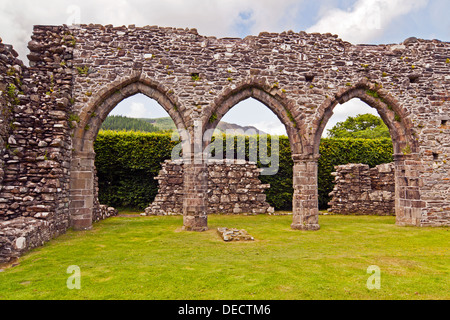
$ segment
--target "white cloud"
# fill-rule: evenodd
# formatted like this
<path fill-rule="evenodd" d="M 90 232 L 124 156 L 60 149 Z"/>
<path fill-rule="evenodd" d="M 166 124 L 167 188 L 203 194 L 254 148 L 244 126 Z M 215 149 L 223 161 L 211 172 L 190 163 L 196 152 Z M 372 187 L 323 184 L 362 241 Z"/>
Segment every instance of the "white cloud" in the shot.
<path fill-rule="evenodd" d="M 323 132 L 322 136 L 325 137 L 327 136 L 328 130 L 335 126 L 338 122 L 342 122 L 346 120 L 350 116 L 354 117 L 360 114 L 364 114 L 369 113 L 374 115 L 379 116 L 379 115 L 376 109 L 371 107 L 364 102 L 356 98 L 341 105 L 339 103 L 333 110 L 333 115 L 329 120 Z"/>
<path fill-rule="evenodd" d="M 279 121 L 263 121 L 255 123 L 249 125 L 252 126 L 269 134 L 278 135 L 287 135 L 286 130 L 284 125 Z"/>
<path fill-rule="evenodd" d="M 358 0 L 353 7 L 346 11 L 336 8 L 329 9 L 324 11 L 323 15 L 315 25 L 307 29 L 307 32 L 311 32 L 332 33 L 337 34 L 344 40 L 354 43 L 368 43 L 372 40 L 380 36 L 387 31 L 389 25 L 393 20 L 414 10 L 421 9 L 427 5 L 428 0 Z"/>
<path fill-rule="evenodd" d="M 120 115 L 128 117 L 139 118 L 154 118 L 169 117 L 169 115 L 159 103 L 153 99 L 149 98 L 144 95 L 139 93 L 123 100 L 119 103 L 116 106 L 111 112 L 110 115 Z"/>
<path fill-rule="evenodd" d="M 139 103 L 133 102 L 130 106 L 130 108 L 126 115 L 127 117 L 134 118 L 147 118 L 151 117 L 150 114 L 147 109 L 143 103 Z"/>
<path fill-rule="evenodd" d="M 278 32 L 286 31 L 291 29 L 294 30 L 297 22 L 296 19 L 296 15 L 301 8 L 302 1 L 294 0 L 280 0 L 276 1 L 270 0 L 260 0 L 256 1 L 238 1 L 241 7 L 248 3 L 247 9 L 250 13 L 249 21 L 251 25 L 250 33 L 256 35 L 263 31 Z"/>

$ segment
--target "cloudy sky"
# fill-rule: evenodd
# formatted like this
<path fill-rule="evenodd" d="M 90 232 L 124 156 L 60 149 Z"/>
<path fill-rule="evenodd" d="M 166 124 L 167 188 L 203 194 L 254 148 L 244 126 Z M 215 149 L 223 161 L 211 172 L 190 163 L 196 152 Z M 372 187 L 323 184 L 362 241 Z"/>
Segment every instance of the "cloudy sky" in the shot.
<path fill-rule="evenodd" d="M 134 24 L 138 26 L 151 25 L 197 28 L 200 34 L 221 37 L 244 37 L 248 35 L 257 35 L 260 31 L 279 32 L 287 30 L 332 33 L 349 42 L 373 44 L 388 43 L 399 43 L 411 36 L 427 39 L 438 39 L 450 42 L 450 1 L 446 0 L 271 0 L 83 0 L 18 0 L 12 1 L 0 0 L 0 35 L 4 43 L 13 44 L 23 61 L 27 62 L 28 50 L 26 46 L 31 36 L 33 24 L 53 24 L 94 23 L 120 25 Z M 225 116 L 224 120 L 244 125 L 254 125 L 265 131 L 273 133 L 284 133 L 283 127 L 268 109 L 252 99 L 248 99 L 236 106 Z M 166 115 L 160 106 L 141 95 L 137 95 L 124 101 L 113 110 L 113 114 L 121 114 L 133 117 L 158 117 Z M 334 117 L 330 120 L 329 127 L 351 115 L 375 111 L 354 99 L 346 104 L 336 107 Z"/>

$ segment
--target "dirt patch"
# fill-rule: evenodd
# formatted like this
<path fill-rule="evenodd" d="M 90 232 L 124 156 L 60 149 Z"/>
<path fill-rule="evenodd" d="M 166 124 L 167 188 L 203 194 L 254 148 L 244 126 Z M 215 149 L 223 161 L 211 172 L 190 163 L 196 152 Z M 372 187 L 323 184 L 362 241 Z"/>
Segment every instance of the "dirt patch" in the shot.
<path fill-rule="evenodd" d="M 18 260 L 19 260 L 18 258 L 14 258 L 14 259 L 7 263 L 0 263 L 0 272 L 2 272 L 7 269 L 10 268 L 15 267 L 19 265 Z"/>

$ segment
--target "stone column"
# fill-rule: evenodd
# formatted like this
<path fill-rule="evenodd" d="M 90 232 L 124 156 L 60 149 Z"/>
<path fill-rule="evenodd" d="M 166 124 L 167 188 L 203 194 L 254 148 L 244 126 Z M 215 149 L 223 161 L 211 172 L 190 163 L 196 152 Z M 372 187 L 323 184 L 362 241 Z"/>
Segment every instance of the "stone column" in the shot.
<path fill-rule="evenodd" d="M 183 191 L 183 230 L 190 231 L 205 231 L 208 229 L 207 224 L 207 202 L 208 176 L 207 159 L 203 153 L 203 133 L 201 120 L 194 120 L 194 129 L 189 138 L 187 135 L 183 138 Z"/>
<path fill-rule="evenodd" d="M 317 182 L 318 170 L 318 166 L 317 162 L 320 156 L 321 155 L 305 155 L 297 154 L 293 156 L 294 165 L 293 170 L 293 187 L 294 191 L 293 200 L 293 223 L 291 224 L 291 228 L 297 230 L 316 230 L 320 229 L 318 222 L 318 186 Z"/>
<path fill-rule="evenodd" d="M 422 211 L 424 207 L 424 203 L 421 199 L 420 193 L 419 170 L 422 161 L 414 160 L 418 157 L 410 154 L 394 154 L 395 172 L 395 204 L 396 224 L 402 226 L 420 226 L 421 223 Z"/>
<path fill-rule="evenodd" d="M 71 166 L 70 185 L 70 216 L 71 226 L 75 230 L 87 230 L 91 229 L 93 216 L 95 191 L 94 187 L 95 169 L 94 171 L 95 152 L 74 152 Z"/>
<path fill-rule="evenodd" d="M 184 185 L 183 214 L 183 229 L 187 231 L 205 231 L 208 229 L 207 224 L 207 188 L 208 170 L 205 162 L 200 163 L 184 163 L 183 181 Z"/>

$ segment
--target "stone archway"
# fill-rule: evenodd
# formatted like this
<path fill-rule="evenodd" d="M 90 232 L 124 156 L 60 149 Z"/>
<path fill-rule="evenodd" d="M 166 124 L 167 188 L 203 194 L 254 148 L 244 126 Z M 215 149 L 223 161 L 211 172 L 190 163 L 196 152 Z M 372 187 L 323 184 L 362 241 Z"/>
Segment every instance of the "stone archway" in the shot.
<path fill-rule="evenodd" d="M 304 156 L 305 149 L 302 147 L 306 144 L 301 140 L 306 136 L 305 126 L 300 117 L 301 115 L 293 102 L 289 100 L 277 86 L 270 86 L 262 82 L 253 82 L 250 80 L 238 86 L 234 89 L 226 91 L 224 95 L 216 99 L 203 121 L 206 133 L 204 143 L 204 147 L 210 143 L 213 130 L 217 125 L 225 114 L 238 103 L 249 98 L 254 98 L 259 101 L 274 112 L 286 129 L 291 147 L 292 157 L 294 162 L 293 173 L 293 187 L 294 191 L 293 200 L 293 221 L 290 228 L 301 230 L 318 230 L 320 227 L 318 223 L 318 210 L 316 181 L 317 179 L 317 166 L 314 160 L 310 161 L 310 156 Z M 209 121 L 213 115 L 215 120 Z"/>
<path fill-rule="evenodd" d="M 342 104 L 354 98 L 358 98 L 373 108 L 375 108 L 384 122 L 388 127 L 394 146 L 394 154 L 406 153 L 413 154 L 418 152 L 417 140 L 413 138 L 413 125 L 408 116 L 408 112 L 401 106 L 399 102 L 377 84 L 368 82 L 367 80 L 363 80 L 349 88 L 343 88 L 332 98 L 327 99 L 318 109 L 318 115 L 314 121 L 315 131 L 313 146 L 314 153 L 318 153 L 320 140 L 324 129 L 328 121 L 333 114 L 334 107 L 338 104 Z"/>
<path fill-rule="evenodd" d="M 351 88 L 346 88 L 341 90 L 335 95 L 333 99 L 327 99 L 319 109 L 319 114 L 314 123 L 317 129 L 314 136 L 313 147 L 315 154 L 319 154 L 319 150 L 320 140 L 324 129 L 328 121 L 332 117 L 334 107 L 338 104 L 342 104 L 352 99 L 357 98 L 376 109 L 389 130 L 393 144 L 394 151 L 395 177 L 395 205 L 396 223 L 399 225 L 409 225 L 416 226 L 420 225 L 421 212 L 423 205 L 420 197 L 419 186 L 419 177 L 415 168 L 420 164 L 417 141 L 414 137 L 413 125 L 408 116 L 407 112 L 395 98 L 377 84 L 363 80 Z"/>
<path fill-rule="evenodd" d="M 18 60 L 11 47 L 0 43 L 4 55 L 0 62 L 1 88 L 7 90 L 12 103 L 8 143 L 3 166 L 4 176 L 0 193 L 0 221 L 27 218 L 46 226 L 29 233 L 46 239 L 64 232 L 70 223 L 78 229 L 88 228 L 91 224 L 94 196 L 94 158 L 92 142 L 103 119 L 118 101 L 134 93 L 141 92 L 155 99 L 168 111 L 179 129 L 186 129 L 183 147 L 183 158 L 193 160 L 197 148 L 203 149 L 203 141 L 193 140 L 195 128 L 207 126 L 215 111 L 217 118 L 238 101 L 252 96 L 274 109 L 289 127 L 288 132 L 292 139 L 295 187 L 293 229 L 312 230 L 318 229 L 317 179 L 318 141 L 335 105 L 357 96 L 378 110 L 389 127 L 395 146 L 397 193 L 397 225 L 448 226 L 450 222 L 450 181 L 447 174 L 450 169 L 450 115 L 449 43 L 437 40 L 416 39 L 399 44 L 369 45 L 354 45 L 340 39 L 337 35 L 288 31 L 280 33 L 263 32 L 243 39 L 206 37 L 191 29 L 83 24 L 74 28 L 66 26 L 35 26 L 29 48 L 29 67 Z M 206 226 L 204 163 L 191 163 L 184 176 L 184 222 L 186 230 L 204 230 Z M 18 254 L 10 239 L 0 238 L 9 243 L 6 255 Z M 75 131 L 70 124 L 78 115 Z"/>
<path fill-rule="evenodd" d="M 215 100 L 212 106 L 208 110 L 202 121 L 204 130 L 204 148 L 210 143 L 213 130 L 217 125 L 225 114 L 238 103 L 249 98 L 254 98 L 270 109 L 285 127 L 289 138 L 291 149 L 293 154 L 302 154 L 302 145 L 301 138 L 304 134 L 304 124 L 293 116 L 298 112 L 295 108 L 295 104 L 284 96 L 279 95 L 279 90 L 272 90 L 273 88 L 264 83 L 252 82 L 251 80 L 240 85 L 237 85 L 235 89 L 226 92 Z M 215 120 L 211 121 L 213 114 Z"/>
<path fill-rule="evenodd" d="M 108 115 L 115 107 L 118 103 L 127 98 L 138 93 L 141 93 L 157 101 L 172 118 L 180 134 L 181 140 L 186 141 L 185 129 L 186 127 L 183 119 L 176 108 L 176 102 L 167 97 L 163 90 L 149 80 L 138 77 L 133 77 L 125 81 L 111 84 L 101 91 L 96 94 L 96 98 L 92 104 L 87 106 L 82 112 L 80 116 L 79 123 L 75 129 L 73 141 L 73 151 L 70 178 L 70 208 L 71 226 L 77 230 L 89 229 L 92 224 L 94 210 L 98 210 L 97 206 L 96 208 L 98 195 L 95 187 L 96 183 L 95 158 L 95 154 L 93 145 L 102 124 Z M 188 154 L 188 144 L 182 143 L 182 144 Z"/>

